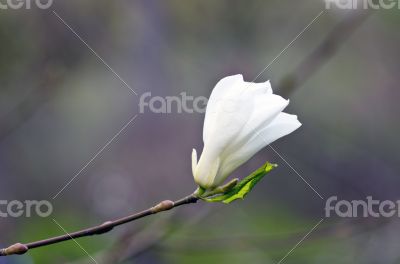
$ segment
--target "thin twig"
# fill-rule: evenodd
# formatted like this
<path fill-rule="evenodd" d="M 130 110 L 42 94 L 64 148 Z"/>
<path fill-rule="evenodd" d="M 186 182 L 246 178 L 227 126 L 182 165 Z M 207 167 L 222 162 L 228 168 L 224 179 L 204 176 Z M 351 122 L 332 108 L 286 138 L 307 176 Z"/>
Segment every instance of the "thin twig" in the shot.
<path fill-rule="evenodd" d="M 193 194 L 176 201 L 175 202 L 168 200 L 163 201 L 152 207 L 146 210 L 112 221 L 108 221 L 100 225 L 78 231 L 68 234 L 50 238 L 25 244 L 19 243 L 13 245 L 7 248 L 0 249 L 0 256 L 17 255 L 24 254 L 31 249 L 42 247 L 66 241 L 73 239 L 95 235 L 100 235 L 108 232 L 112 230 L 116 227 L 121 225 L 126 224 L 145 217 L 151 215 L 166 211 L 179 206 L 187 204 L 196 203 L 199 199 Z"/>

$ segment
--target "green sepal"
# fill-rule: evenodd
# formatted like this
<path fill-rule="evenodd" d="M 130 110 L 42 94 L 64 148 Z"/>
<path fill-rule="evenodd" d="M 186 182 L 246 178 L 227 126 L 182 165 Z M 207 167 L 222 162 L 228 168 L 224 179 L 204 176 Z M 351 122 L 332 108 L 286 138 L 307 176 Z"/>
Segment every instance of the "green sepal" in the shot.
<path fill-rule="evenodd" d="M 273 169 L 277 167 L 277 165 L 266 162 L 264 165 L 242 180 L 235 185 L 235 186 L 225 193 L 223 193 L 220 195 L 214 196 L 210 198 L 201 198 L 205 201 L 210 202 L 222 202 L 228 204 L 238 199 L 243 199 L 263 177 Z"/>

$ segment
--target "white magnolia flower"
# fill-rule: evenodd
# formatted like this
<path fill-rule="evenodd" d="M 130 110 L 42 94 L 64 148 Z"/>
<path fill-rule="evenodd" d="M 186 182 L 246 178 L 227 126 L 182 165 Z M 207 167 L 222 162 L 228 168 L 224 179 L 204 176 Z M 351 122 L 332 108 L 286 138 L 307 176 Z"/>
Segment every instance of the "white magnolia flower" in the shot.
<path fill-rule="evenodd" d="M 197 153 L 193 148 L 192 157 L 192 170 L 196 183 L 203 188 L 212 189 L 222 184 L 231 173 L 263 148 L 274 141 L 292 132 L 301 126 L 296 116 L 282 112 L 289 102 L 280 96 L 274 94 L 269 81 L 262 83 L 245 82 L 242 75 L 236 75 L 223 78 L 217 83 L 209 99 L 206 112 L 203 131 L 203 139 L 204 145 L 202 154 L 198 162 Z"/>

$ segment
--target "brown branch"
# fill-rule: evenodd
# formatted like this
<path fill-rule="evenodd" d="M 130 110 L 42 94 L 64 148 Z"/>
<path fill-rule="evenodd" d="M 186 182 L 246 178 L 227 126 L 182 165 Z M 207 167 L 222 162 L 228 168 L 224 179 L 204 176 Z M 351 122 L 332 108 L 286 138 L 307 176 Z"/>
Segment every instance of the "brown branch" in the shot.
<path fill-rule="evenodd" d="M 168 200 L 163 201 L 152 207 L 148 209 L 132 215 L 128 216 L 112 221 L 108 221 L 100 225 L 89 228 L 71 233 L 38 241 L 25 244 L 19 243 L 15 244 L 11 246 L 0 250 L 0 256 L 19 255 L 24 254 L 31 249 L 42 247 L 66 241 L 79 238 L 84 237 L 95 235 L 100 235 L 108 232 L 112 230 L 116 227 L 121 225 L 126 224 L 145 217 L 151 215 L 166 211 L 179 206 L 187 204 L 196 203 L 199 199 L 193 194 L 176 201 L 175 202 Z"/>

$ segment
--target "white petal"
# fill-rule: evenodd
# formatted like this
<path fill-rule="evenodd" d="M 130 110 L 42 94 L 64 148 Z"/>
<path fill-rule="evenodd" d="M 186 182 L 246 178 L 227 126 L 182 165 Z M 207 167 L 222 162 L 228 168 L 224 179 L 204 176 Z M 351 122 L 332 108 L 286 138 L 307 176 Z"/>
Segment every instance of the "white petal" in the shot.
<path fill-rule="evenodd" d="M 253 103 L 254 99 L 248 92 L 244 91 L 237 93 L 237 90 L 230 93 L 226 94 L 224 98 L 221 98 L 219 102 L 214 102 L 215 104 L 207 108 L 206 118 L 204 126 L 204 145 L 209 146 L 209 150 L 221 152 L 238 137 L 243 128 L 250 118 L 255 104 Z M 211 108 L 215 111 L 210 111 Z"/>
<path fill-rule="evenodd" d="M 267 81 L 264 83 L 266 87 L 267 90 L 267 94 L 268 93 L 272 94 L 273 92 L 272 87 L 269 79 L 268 81 Z"/>
<path fill-rule="evenodd" d="M 273 93 L 270 81 L 269 80 L 267 81 L 262 83 L 246 82 L 245 81 L 246 87 L 246 89 L 251 89 L 258 92 L 260 94 L 271 94 Z"/>
<path fill-rule="evenodd" d="M 216 177 L 220 168 L 220 157 L 214 155 L 219 154 L 211 151 L 207 151 L 207 145 L 204 149 L 199 161 L 193 174 L 196 182 L 198 185 L 206 189 L 212 188 L 220 184 L 215 182 Z"/>
<path fill-rule="evenodd" d="M 291 133 L 301 126 L 301 124 L 298 120 L 296 115 L 292 115 L 285 113 L 280 113 L 271 123 L 261 130 L 245 143 L 241 148 L 234 152 L 232 152 L 230 156 L 225 159 L 221 167 L 220 177 L 225 177 L 235 170 L 237 168 L 247 161 L 259 151 L 266 146 L 278 139 L 282 137 Z"/>
<path fill-rule="evenodd" d="M 268 141 L 267 145 L 282 137 L 287 135 L 291 133 L 297 129 L 302 125 L 298 120 L 297 115 L 293 115 L 282 112 L 265 128 L 260 132 L 259 137 L 262 137 L 267 143 Z"/>
<path fill-rule="evenodd" d="M 236 75 L 232 76 L 226 77 L 219 81 L 213 90 L 208 101 L 204 123 L 203 132 L 203 138 L 204 144 L 208 138 L 212 137 L 213 133 L 219 129 L 221 121 L 227 120 L 228 116 L 232 114 L 237 107 L 237 102 L 236 95 L 240 94 L 243 90 L 243 83 L 244 83 L 242 75 Z"/>
<path fill-rule="evenodd" d="M 206 112 L 203 131 L 203 141 L 206 142 L 210 135 L 214 135 L 215 131 L 221 131 L 219 128 L 223 127 L 231 129 L 233 134 L 239 131 L 233 130 L 231 126 L 235 128 L 239 128 L 247 122 L 251 113 L 255 106 L 254 100 L 260 96 L 265 98 L 267 94 L 272 94 L 272 89 L 269 81 L 262 83 L 257 83 L 243 82 L 243 75 L 235 75 L 224 78 L 217 83 L 209 99 Z"/>
<path fill-rule="evenodd" d="M 255 133 L 259 133 L 261 129 L 262 129 L 269 125 L 284 109 L 289 104 L 289 100 L 286 100 L 280 96 L 272 94 L 268 94 L 261 96 L 257 97 L 254 102 L 254 110 L 246 124 L 242 128 L 240 133 L 236 139 L 232 142 L 233 148 L 238 148 L 251 138 Z M 230 152 L 232 150 L 227 150 Z"/>
<path fill-rule="evenodd" d="M 267 126 L 261 130 L 250 139 L 238 152 L 247 159 L 251 158 L 255 154 L 260 150 L 271 143 L 280 138 L 291 133 L 297 129 L 302 125 L 298 120 L 296 115 L 292 115 L 282 112 Z"/>
<path fill-rule="evenodd" d="M 195 174 L 195 170 L 197 166 L 198 160 L 197 156 L 197 152 L 196 149 L 193 149 L 192 152 L 192 172 L 193 176 Z"/>
<path fill-rule="evenodd" d="M 240 85 L 244 82 L 243 80 L 243 76 L 240 74 L 236 75 L 234 75 L 226 77 L 220 80 L 215 86 L 211 93 L 207 107 L 213 106 L 214 102 L 212 101 L 217 101 L 224 97 L 227 93 L 231 93 L 235 90 L 240 92 L 242 89 Z"/>

